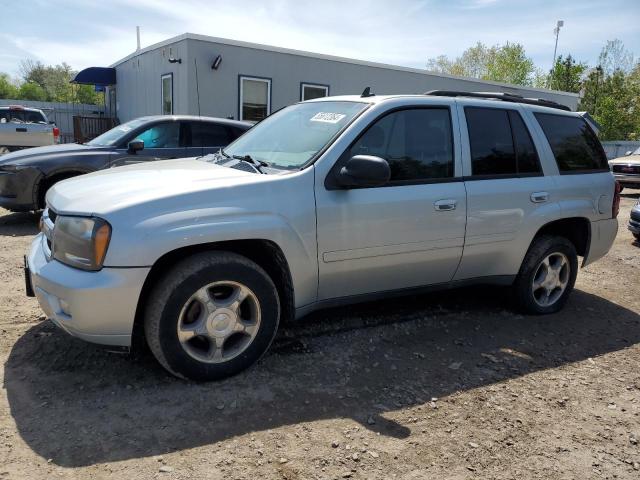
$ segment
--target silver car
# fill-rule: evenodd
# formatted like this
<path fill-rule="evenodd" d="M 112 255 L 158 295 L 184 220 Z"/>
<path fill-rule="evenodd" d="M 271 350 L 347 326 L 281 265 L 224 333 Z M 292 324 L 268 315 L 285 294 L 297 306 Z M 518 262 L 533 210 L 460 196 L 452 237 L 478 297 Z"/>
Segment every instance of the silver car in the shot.
<path fill-rule="evenodd" d="M 236 373 L 255 363 L 267 350 L 281 322 L 303 317 L 313 310 L 396 294 L 479 283 L 511 286 L 517 307 L 529 314 L 549 314 L 562 308 L 572 290 L 579 267 L 590 264 L 606 254 L 616 237 L 618 194 L 602 148 L 593 130 L 580 115 L 554 103 L 506 95 L 462 92 L 431 92 L 423 95 L 330 97 L 294 104 L 270 116 L 220 152 L 195 159 L 161 161 L 102 171 L 60 182 L 49 191 L 40 234 L 34 240 L 26 264 L 27 290 L 34 293 L 47 316 L 64 330 L 87 341 L 123 348 L 131 347 L 132 332 L 140 328 L 157 360 L 175 376 L 199 380 L 219 379 Z"/>

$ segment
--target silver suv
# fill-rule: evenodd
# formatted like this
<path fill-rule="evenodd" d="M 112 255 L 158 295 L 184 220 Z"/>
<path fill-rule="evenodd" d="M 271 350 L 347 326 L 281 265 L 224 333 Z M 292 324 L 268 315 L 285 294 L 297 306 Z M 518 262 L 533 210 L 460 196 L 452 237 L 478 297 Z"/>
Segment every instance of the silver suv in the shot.
<path fill-rule="evenodd" d="M 443 288 L 479 283 L 511 286 L 519 309 L 532 314 L 548 314 L 562 309 L 574 285 L 581 256 L 583 267 L 607 254 L 617 233 L 618 190 L 602 148 L 591 126 L 579 115 L 557 104 L 507 95 L 441 92 L 407 96 L 377 96 L 366 93 L 361 96 L 330 97 L 291 105 L 267 118 L 220 152 L 198 158 L 154 162 L 98 172 L 58 183 L 48 192 L 41 232 L 34 241 L 26 263 L 27 291 L 33 291 L 46 315 L 68 333 L 91 342 L 129 348 L 134 332 L 142 331 L 155 357 L 173 375 L 198 380 L 218 379 L 237 373 L 257 361 L 270 345 L 280 322 L 300 318 L 315 309 L 428 288 Z"/>

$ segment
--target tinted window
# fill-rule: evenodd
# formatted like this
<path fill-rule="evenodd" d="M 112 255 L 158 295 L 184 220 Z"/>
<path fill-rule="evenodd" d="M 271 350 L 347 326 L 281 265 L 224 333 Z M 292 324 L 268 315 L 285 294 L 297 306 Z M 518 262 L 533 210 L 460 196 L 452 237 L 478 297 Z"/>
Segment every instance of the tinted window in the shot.
<path fill-rule="evenodd" d="M 191 122 L 191 146 L 196 147 L 211 147 L 224 146 L 228 145 L 231 141 L 228 130 L 225 126 L 209 122 Z"/>
<path fill-rule="evenodd" d="M 453 147 L 450 116 L 448 108 L 431 108 L 427 109 L 413 109 L 397 111 L 387 115 L 371 126 L 356 142 L 347 153 L 349 158 L 356 155 L 372 155 L 382 157 L 388 161 L 391 171 L 391 181 L 405 181 L 434 179 L 452 177 L 454 172 Z"/>
<path fill-rule="evenodd" d="M 15 121 L 19 122 L 36 123 L 46 123 L 43 115 L 39 112 L 21 110 L 3 109 L 0 112 L 0 119 L 3 119 L 7 122 Z"/>
<path fill-rule="evenodd" d="M 168 122 L 166 123 L 157 124 L 137 135 L 136 138 L 144 141 L 145 148 L 177 148 L 181 145 L 179 141 L 180 135 L 180 122 Z"/>
<path fill-rule="evenodd" d="M 515 111 L 509 110 L 509 117 L 516 148 L 516 154 L 518 174 L 529 173 L 534 173 L 541 172 L 538 156 L 529 132 L 519 113 Z"/>
<path fill-rule="evenodd" d="M 516 174 L 517 170 L 515 153 L 508 114 L 507 110 L 467 107 L 465 113 L 469 135 L 473 175 L 491 175 Z"/>
<path fill-rule="evenodd" d="M 543 130 L 549 142 L 559 168 L 560 172 L 588 170 L 607 170 L 608 166 L 605 153 L 595 134 L 582 118 L 560 115 L 537 113 L 535 115 Z"/>

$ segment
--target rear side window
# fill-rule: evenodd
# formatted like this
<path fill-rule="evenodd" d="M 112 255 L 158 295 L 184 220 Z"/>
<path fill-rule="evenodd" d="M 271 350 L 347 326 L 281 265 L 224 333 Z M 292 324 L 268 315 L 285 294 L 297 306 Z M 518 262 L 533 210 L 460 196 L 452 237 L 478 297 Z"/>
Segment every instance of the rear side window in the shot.
<path fill-rule="evenodd" d="M 7 122 L 15 121 L 19 122 L 34 123 L 46 123 L 46 122 L 43 116 L 40 112 L 32 111 L 18 110 L 6 109 L 2 109 L 0 112 L 0 119 L 3 119 Z"/>
<path fill-rule="evenodd" d="M 391 172 L 390 182 L 416 182 L 453 177 L 454 171 L 453 143 L 450 113 L 448 108 L 424 108 L 401 110 L 388 114 L 377 121 L 357 140 L 347 152 L 349 158 L 356 155 L 374 155 L 385 159 L 389 164 Z"/>
<path fill-rule="evenodd" d="M 191 145 L 194 147 L 223 147 L 229 144 L 232 139 L 230 134 L 226 126 L 217 124 L 210 122 L 191 122 L 191 137 L 192 141 Z"/>
<path fill-rule="evenodd" d="M 581 118 L 570 116 L 541 113 L 535 113 L 536 118 L 540 124 L 548 140 L 556 160 L 560 172 L 603 171 L 608 171 L 608 165 L 605 153 L 598 139 L 595 134 L 585 121 Z"/>
<path fill-rule="evenodd" d="M 472 166 L 472 176 L 511 176 L 516 175 L 539 174 L 541 171 L 537 153 L 530 135 L 519 113 L 513 110 L 475 107 L 465 107 L 465 114 L 469 136 Z"/>

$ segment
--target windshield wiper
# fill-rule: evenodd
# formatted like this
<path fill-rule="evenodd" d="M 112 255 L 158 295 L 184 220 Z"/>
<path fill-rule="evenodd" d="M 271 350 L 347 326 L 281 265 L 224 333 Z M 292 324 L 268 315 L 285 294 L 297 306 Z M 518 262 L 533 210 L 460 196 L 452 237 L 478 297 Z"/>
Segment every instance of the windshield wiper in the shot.
<path fill-rule="evenodd" d="M 232 158 L 248 163 L 255 167 L 260 173 L 266 173 L 262 169 L 262 167 L 269 167 L 268 163 L 261 160 L 257 160 L 249 155 L 232 155 Z"/>

